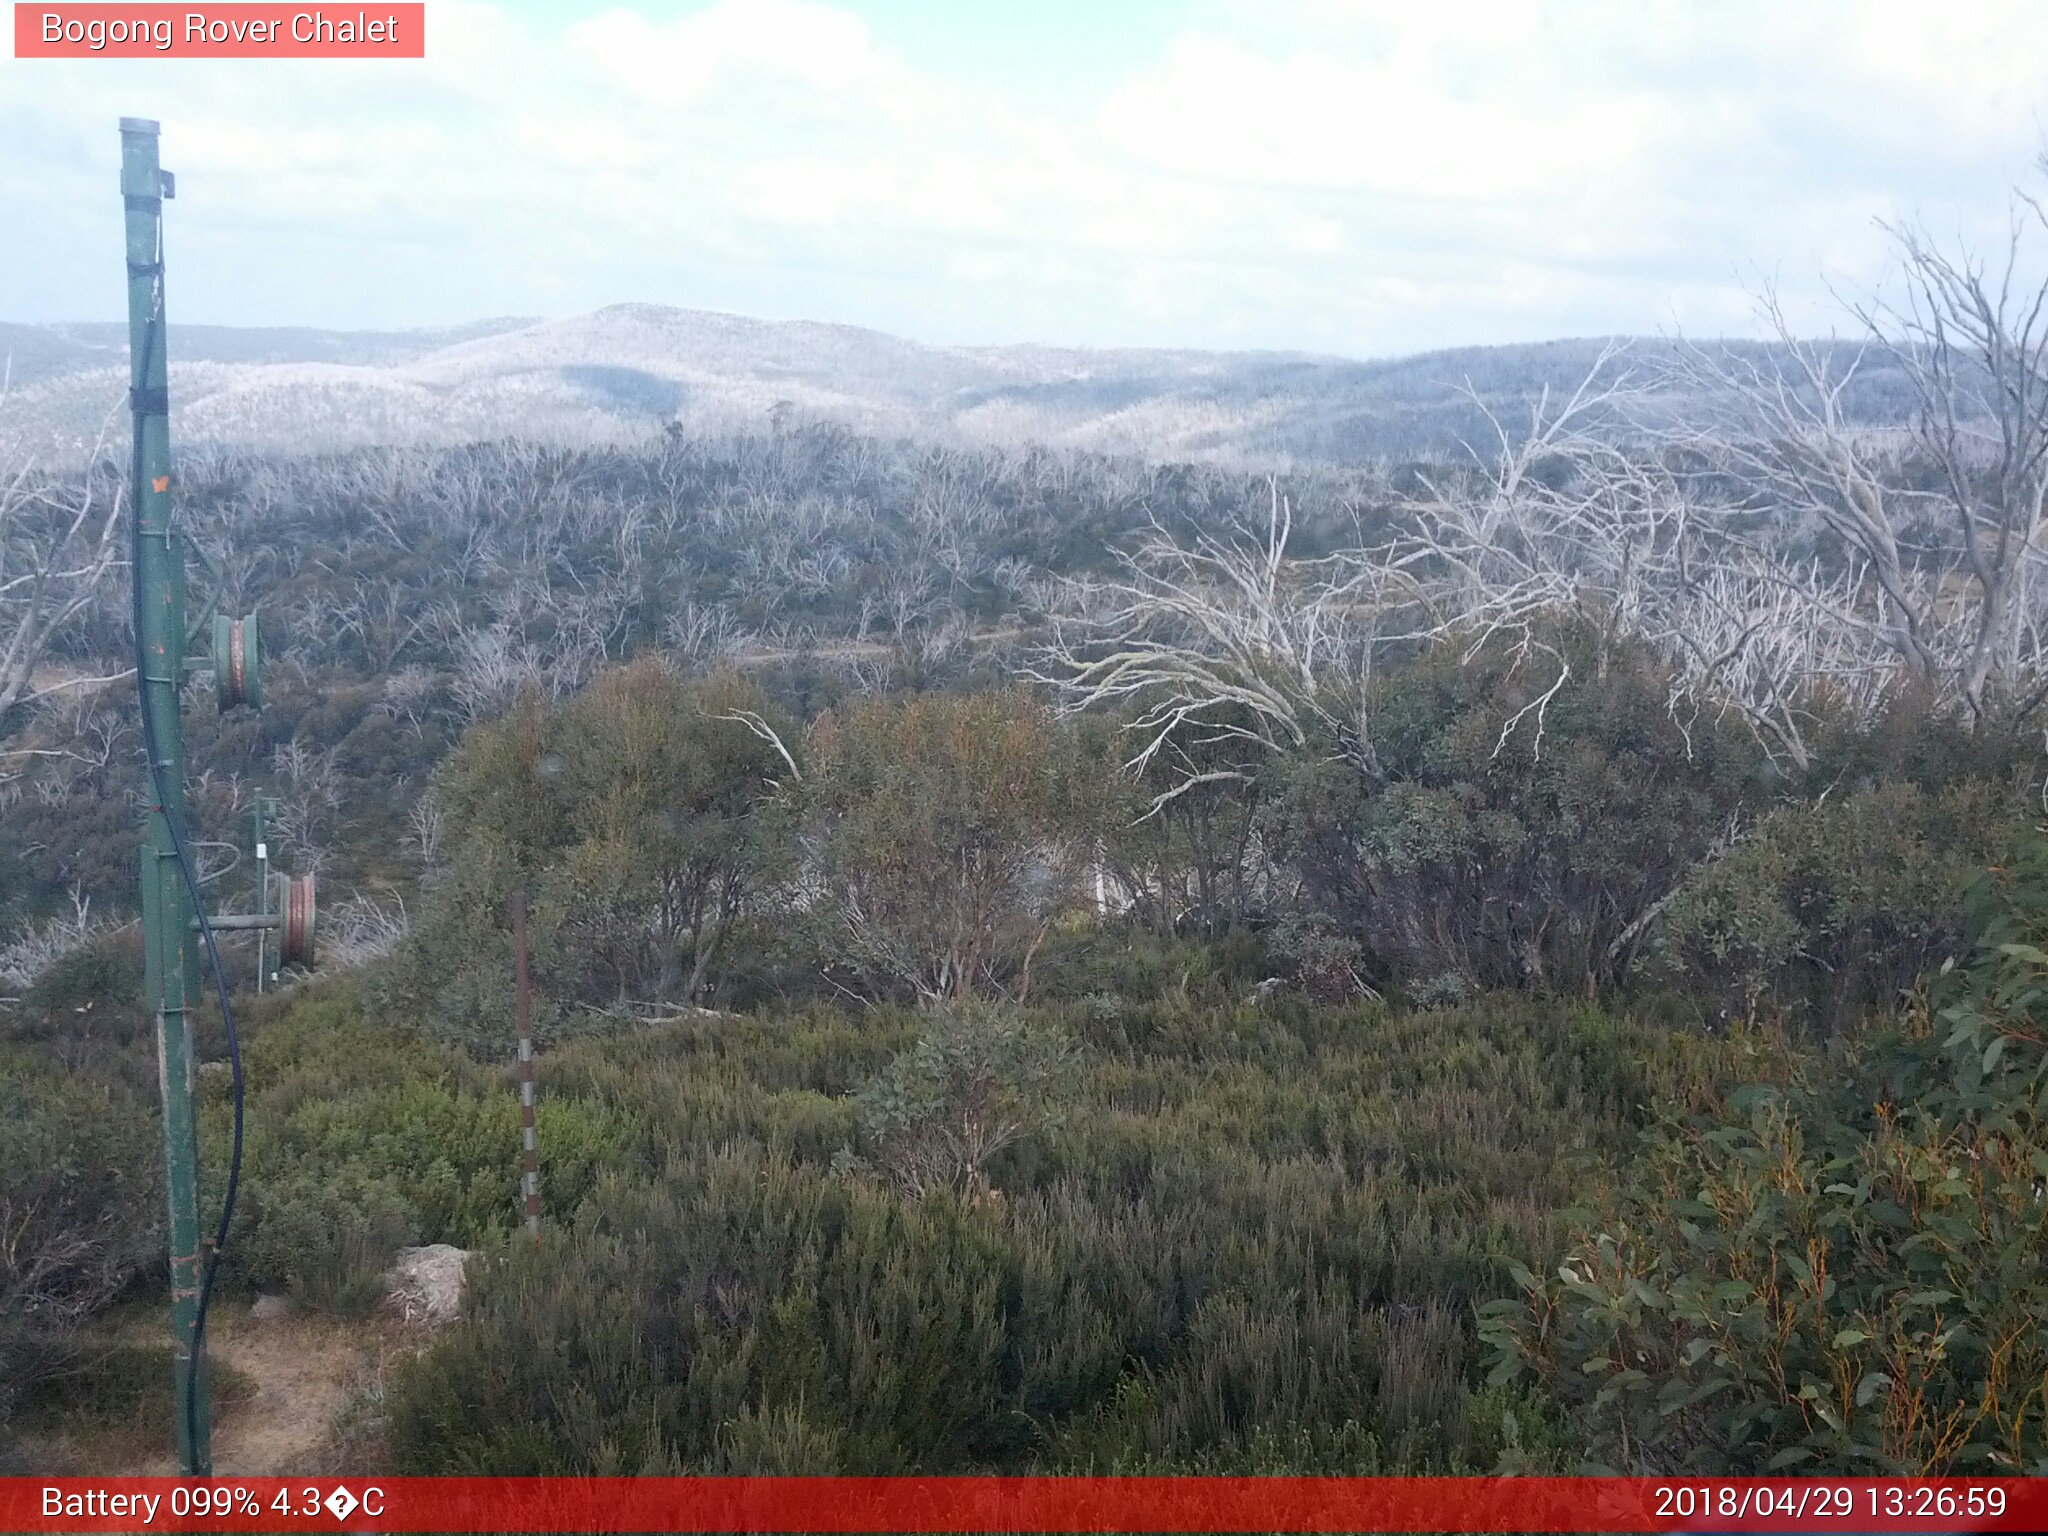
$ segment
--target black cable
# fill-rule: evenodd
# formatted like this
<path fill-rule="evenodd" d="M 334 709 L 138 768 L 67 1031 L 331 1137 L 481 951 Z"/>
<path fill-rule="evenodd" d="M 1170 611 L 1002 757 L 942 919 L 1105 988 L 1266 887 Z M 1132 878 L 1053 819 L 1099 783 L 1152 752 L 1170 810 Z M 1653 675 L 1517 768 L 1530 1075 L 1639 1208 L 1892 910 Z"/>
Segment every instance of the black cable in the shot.
<path fill-rule="evenodd" d="M 157 809 L 169 830 L 179 867 L 196 916 L 221 1009 L 231 1068 L 233 1109 L 233 1145 L 221 1216 L 199 1289 L 184 1407 L 188 1442 L 198 1443 L 197 1389 L 211 1295 L 236 1202 L 244 1145 L 244 1079 L 237 1032 L 216 938 L 207 913 L 196 865 L 166 786 L 150 698 L 143 627 L 142 554 L 142 506 L 144 475 L 141 416 L 136 416 L 133 429 L 131 510 L 131 583 L 135 654 L 145 753 Z M 159 221 L 152 309 L 137 377 L 147 381 L 163 331 L 162 229 Z M 182 695 L 182 675 L 174 680 L 178 695 Z"/>

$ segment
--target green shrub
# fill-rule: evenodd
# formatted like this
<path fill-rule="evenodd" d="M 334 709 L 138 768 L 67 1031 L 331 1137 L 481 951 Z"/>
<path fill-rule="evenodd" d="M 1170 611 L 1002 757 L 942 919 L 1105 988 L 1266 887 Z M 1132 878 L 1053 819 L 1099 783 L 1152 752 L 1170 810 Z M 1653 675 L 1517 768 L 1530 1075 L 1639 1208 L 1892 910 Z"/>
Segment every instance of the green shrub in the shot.
<path fill-rule="evenodd" d="M 1379 969 L 1368 943 L 1324 914 L 1289 915 L 1274 927 L 1270 946 L 1274 959 L 1284 966 L 1290 980 L 1313 1002 L 1336 1007 L 1377 993 L 1365 978 Z M 1469 987 L 1460 989 L 1460 1000 L 1470 991 Z"/>
<path fill-rule="evenodd" d="M 1628 972 L 1642 919 L 1708 850 L 1731 812 L 1756 797 L 1762 780 L 1753 744 L 1703 723 L 1685 731 L 1670 715 L 1666 679 L 1650 659 L 1626 651 L 1603 656 L 1594 636 L 1572 631 L 1551 636 L 1575 676 L 1538 714 L 1536 708 L 1558 665 L 1497 643 L 1470 655 L 1462 645 L 1442 645 L 1379 681 L 1372 709 L 1373 772 L 1365 774 L 1338 753 L 1301 752 L 1273 766 L 1260 821 L 1272 855 L 1300 881 L 1308 910 L 1334 936 L 1357 944 L 1360 959 L 1339 959 L 1377 985 L 1456 975 L 1476 990 L 1504 987 L 1571 993 L 1614 982 Z M 1309 953 L 1311 977 L 1330 974 L 1328 944 Z"/>
<path fill-rule="evenodd" d="M 1234 928 L 1213 939 L 1199 940 L 1166 936 L 1134 921 L 1110 920 L 1059 925 L 1049 936 L 1034 965 L 1033 1000 L 1058 1003 L 1094 996 L 1134 1003 L 1156 1002 L 1171 996 L 1220 1005 L 1245 996 L 1273 972 L 1267 934 Z"/>
<path fill-rule="evenodd" d="M 989 1163 L 1020 1137 L 1057 1128 L 1064 1119 L 1078 1066 L 1072 1040 L 1017 1011 L 967 1004 L 950 1007 L 937 1015 L 914 1046 L 897 1056 L 858 1096 L 862 1135 L 870 1156 L 897 1188 L 917 1199 L 945 1189 L 976 1201 L 990 1194 Z"/>
<path fill-rule="evenodd" d="M 94 1340 L 81 1344 L 66 1369 L 46 1378 L 28 1395 L 17 1421 L 30 1434 L 103 1452 L 111 1436 L 117 1444 L 145 1447 L 151 1454 L 176 1441 L 172 1348 L 168 1340 L 147 1343 L 120 1337 L 114 1341 Z M 207 1369 L 209 1397 L 216 1411 L 240 1407 L 255 1397 L 256 1381 L 214 1351 L 209 1357 Z M 87 1464 L 64 1468 L 11 1464 L 4 1438 L 0 1440 L 0 1471 L 16 1474 L 95 1471 L 86 1453 Z"/>
<path fill-rule="evenodd" d="M 1077 908 L 1116 794 L 1111 769 L 1078 732 L 1021 687 L 960 696 L 928 695 L 866 699 L 820 718 L 811 728 L 804 800 L 819 835 L 824 900 L 841 921 L 837 966 L 864 995 L 942 1000 L 994 994 L 1029 996 L 1035 959 L 1061 916 Z"/>
<path fill-rule="evenodd" d="M 755 686 L 729 673 L 691 681 L 652 657 L 606 672 L 574 698 L 550 708 L 529 697 L 508 715 L 473 728 L 441 770 L 436 785 L 445 811 L 448 864 L 433 877 L 411 934 L 383 984 L 388 1005 L 483 1056 L 509 1048 L 513 1000 L 509 892 L 522 885 L 529 893 L 530 959 L 538 993 L 535 1036 L 549 1042 L 591 1025 L 591 1011 L 641 1001 L 702 1002 L 718 987 L 732 935 L 769 905 L 767 893 L 795 846 L 772 789 L 789 765 L 742 717 L 765 722 L 773 710 Z"/>
<path fill-rule="evenodd" d="M 39 1050 L 0 1041 L 0 1429 L 19 1399 L 75 1360 L 81 1328 L 162 1253 L 158 1137 L 149 1105 L 122 1087 L 71 1074 L 55 1065 Z"/>
<path fill-rule="evenodd" d="M 562 1047 L 543 1061 L 543 1101 L 582 1105 L 618 1129 L 617 1155 L 574 1212 L 552 1217 L 538 1253 L 519 1242 L 491 1250 L 467 1318 L 392 1383 L 392 1436 L 408 1471 L 561 1471 L 1487 1470 L 1499 1459 L 1553 1465 L 1556 1431 L 1525 1397 L 1474 1397 L 1471 1308 L 1508 1288 L 1503 1255 L 1562 1244 L 1557 1215 L 1597 1163 L 1632 1146 L 1646 1100 L 1716 1077 L 1747 1044 L 1645 1033 L 1624 1020 L 1490 997 L 1432 1014 L 1206 1004 L 1171 995 L 1150 1003 L 1101 1000 L 985 1016 L 964 1044 L 916 1013 L 811 1011 L 780 1019 L 694 1019 Z M 1075 1076 L 1058 1135 L 1019 1137 L 997 1159 L 999 1198 L 964 1199 L 942 1186 L 911 1199 L 891 1181 L 834 1176 L 834 1156 L 858 1135 L 882 1164 L 882 1143 L 929 1108 L 1017 1049 L 1031 1030 L 1072 1036 Z"/>
<path fill-rule="evenodd" d="M 1649 1167 L 1576 1236 L 1561 1266 L 1519 1276 L 1526 1297 L 1489 1307 L 1486 1329 L 1501 1380 L 1528 1369 L 1568 1408 L 1596 1463 L 1627 1471 L 1779 1471 L 1936 1475 L 1967 1471 L 2038 1475 L 2048 1468 L 2042 1382 L 2048 1381 L 2042 1182 L 2048 1167 L 2048 843 L 2034 838 L 1972 890 L 1970 960 L 1935 985 L 1933 1009 L 1914 1007 L 1900 1029 L 1856 1035 L 1782 1085 L 1743 1090 L 1717 1114 L 1668 1121 L 1654 1133 Z"/>
<path fill-rule="evenodd" d="M 245 1203 L 224 1262 L 230 1288 L 288 1287 L 321 1307 L 361 1309 L 399 1242 L 447 1241 L 482 1250 L 469 1317 L 392 1380 L 385 1407 L 396 1456 L 413 1471 L 1483 1470 L 1502 1457 L 1549 1465 L 1548 1420 L 1524 1397 L 1474 1398 L 1470 1306 L 1504 1293 L 1504 1254 L 1561 1249 L 1558 1212 L 1600 1162 L 1629 1146 L 1646 1102 L 1694 1093 L 1747 1044 L 1644 1031 L 1622 1017 L 1491 997 L 1426 1015 L 1312 1007 L 1296 997 L 1256 1006 L 1175 984 L 1150 1002 L 1109 998 L 957 1016 L 816 1006 L 779 1017 L 700 1016 L 555 1046 L 540 1061 L 544 1244 L 517 1243 L 518 1107 L 514 1077 L 372 1013 L 373 986 L 315 982 L 252 1010 L 244 1033 L 250 1088 Z M 1000 1197 L 964 1178 L 911 1199 L 891 1180 L 838 1177 L 834 1159 L 857 1144 L 885 1168 L 893 1138 L 1006 1105 L 1058 1134 L 1019 1134 L 982 1165 Z M 210 1077 L 201 1108 L 209 1207 L 217 1199 L 228 1125 L 226 1095 Z"/>
<path fill-rule="evenodd" d="M 395 1178 L 370 1176 L 346 1166 L 327 1170 L 299 1169 L 290 1174 L 253 1176 L 221 1270 L 228 1283 L 252 1289 L 285 1290 L 306 1303 L 358 1316 L 372 1310 L 382 1295 L 381 1277 L 396 1250 L 419 1239 L 415 1208 Z"/>
<path fill-rule="evenodd" d="M 517 1221 L 520 1144 L 517 1090 L 508 1072 L 484 1069 L 461 1053 L 365 1015 L 366 989 L 352 982 L 328 982 L 304 989 L 274 1012 L 252 1019 L 245 1033 L 247 1139 L 240 1208 L 222 1263 L 222 1283 L 238 1289 L 285 1289 L 316 1305 L 357 1313 L 373 1305 L 394 1249 L 415 1242 L 483 1243 Z M 571 1210 L 595 1171 L 612 1154 L 585 1108 L 543 1101 L 539 1123 L 550 1144 L 553 1191 Z M 201 1100 L 202 1160 L 209 1208 L 221 1197 L 231 1117 L 225 1089 L 216 1083 Z"/>
<path fill-rule="evenodd" d="M 156 1095 L 156 1071 L 153 1018 L 142 1005 L 142 955 L 139 928 L 103 932 L 67 954 L 36 978 L 16 1007 L 0 1007 L 0 1038 L 33 1047 L 42 1059 L 100 1080 L 115 1080 L 139 1094 Z"/>
<path fill-rule="evenodd" d="M 1953 952 L 1961 934 L 1963 893 L 2011 831 L 2018 808 L 2009 789 L 1978 780 L 1929 792 L 1907 782 L 1882 785 L 1772 813 L 1737 846 L 1693 874 L 1663 913 L 1656 940 L 1660 970 L 1715 1006 L 1723 1018 L 1752 1019 L 1766 1012 L 1836 1029 L 1864 1010 L 1893 1008 L 1922 972 Z"/>

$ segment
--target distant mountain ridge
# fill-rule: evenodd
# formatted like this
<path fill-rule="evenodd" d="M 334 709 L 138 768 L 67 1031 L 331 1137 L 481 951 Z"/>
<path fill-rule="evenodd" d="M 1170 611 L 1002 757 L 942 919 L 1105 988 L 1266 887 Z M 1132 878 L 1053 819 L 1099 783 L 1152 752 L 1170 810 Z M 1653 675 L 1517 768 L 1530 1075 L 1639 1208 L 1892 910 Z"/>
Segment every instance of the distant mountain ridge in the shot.
<path fill-rule="evenodd" d="M 1466 386 L 1494 408 L 1521 417 L 1537 393 L 1575 387 L 1606 343 L 1598 338 L 1454 350 L 1375 362 L 1304 353 L 929 345 L 850 325 L 761 319 L 644 304 L 623 304 L 561 319 L 500 319 L 429 330 L 366 332 L 172 325 L 169 344 L 176 443 L 292 452 L 374 445 L 445 444 L 519 436 L 571 442 L 644 439 L 673 421 L 692 431 L 760 430 L 779 410 L 881 433 L 980 443 L 1040 443 L 1138 455 L 1255 465 L 1424 457 L 1453 452 L 1489 431 Z M 0 432 L 59 456 L 92 439 L 125 390 L 126 327 L 120 324 L 0 325 L 0 364 L 12 375 Z"/>

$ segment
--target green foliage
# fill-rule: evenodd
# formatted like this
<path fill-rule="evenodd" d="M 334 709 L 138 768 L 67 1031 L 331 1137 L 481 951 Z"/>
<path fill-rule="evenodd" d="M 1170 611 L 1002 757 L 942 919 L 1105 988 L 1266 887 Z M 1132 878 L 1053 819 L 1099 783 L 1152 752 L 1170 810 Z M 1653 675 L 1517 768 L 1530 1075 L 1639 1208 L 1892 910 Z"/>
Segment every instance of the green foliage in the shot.
<path fill-rule="evenodd" d="M 1595 1461 L 1626 1470 L 2041 1474 L 2048 1466 L 2043 1394 L 2048 1375 L 2042 1181 L 2048 1174 L 2048 844 L 2033 838 L 1973 891 L 1971 958 L 1935 985 L 1933 1009 L 1912 1009 L 1903 1029 L 1857 1035 L 1783 1084 L 1736 1093 L 1717 1113 L 1665 1123 L 1652 1139 L 1650 1168 L 1577 1235 L 1561 1267 L 1521 1276 L 1526 1298 L 1488 1308 L 1487 1334 L 1503 1379 L 1529 1368 L 1570 1412 Z"/>
<path fill-rule="evenodd" d="M 1015 1140 L 1062 1125 L 1079 1063 L 1070 1038 L 1017 1010 L 965 1003 L 948 1008 L 932 1019 L 915 1045 L 898 1055 L 858 1096 L 861 1132 L 874 1162 L 900 1190 L 916 1199 L 947 1189 L 974 1202 L 992 1197 L 989 1163 Z"/>
<path fill-rule="evenodd" d="M 545 925 L 541 959 L 566 995 L 698 999 L 736 919 L 768 883 L 786 853 L 774 785 L 792 769 L 739 715 L 770 711 L 760 691 L 730 673 L 688 683 L 656 659 L 647 659 L 606 674 L 562 709 L 543 770 L 566 829 L 539 885 L 537 907 Z"/>
<path fill-rule="evenodd" d="M 1034 966 L 1034 998 L 1059 1003 L 1089 999 L 1115 1010 L 1128 1005 L 1173 999 L 1219 1005 L 1243 998 L 1272 972 L 1267 934 L 1242 928 L 1205 940 L 1170 937 L 1135 919 L 1063 924 L 1054 928 Z"/>
<path fill-rule="evenodd" d="M 1269 944 L 1270 952 L 1302 994 L 1316 1003 L 1335 1006 L 1378 994 L 1366 978 L 1377 969 L 1372 952 L 1350 925 L 1315 910 L 1288 914 L 1272 927 Z M 1457 976 L 1458 995 L 1462 998 L 1472 989 Z"/>
<path fill-rule="evenodd" d="M 44 1379 L 27 1397 L 18 1419 L 21 1430 L 41 1441 L 34 1459 L 12 1457 L 4 1436 L 0 1438 L 0 1475 L 95 1473 L 93 1454 L 109 1444 L 134 1445 L 147 1455 L 156 1455 L 176 1438 L 175 1401 L 167 1387 L 173 1378 L 173 1355 L 168 1339 L 153 1338 L 149 1343 L 125 1334 L 81 1343 L 68 1369 Z M 232 1411 L 252 1401 L 257 1383 L 215 1351 L 208 1359 L 208 1390 L 215 1411 Z M 70 1466 L 49 1464 L 51 1441 L 69 1448 L 91 1448 Z M 162 1335 L 161 1315 L 153 1308 L 149 1315 L 152 1335 Z"/>
<path fill-rule="evenodd" d="M 1368 776 L 1340 757 L 1303 754 L 1275 765 L 1263 818 L 1275 856 L 1300 876 L 1315 916 L 1362 949 L 1361 969 L 1381 981 L 1461 976 L 1472 986 L 1572 991 L 1615 980 L 1628 968 L 1641 918 L 1709 848 L 1731 811 L 1755 791 L 1756 755 L 1747 743 L 1698 723 L 1687 733 L 1670 717 L 1664 680 L 1648 662 L 1625 652 L 1602 656 L 1589 635 L 1553 636 L 1573 679 L 1537 714 L 1559 662 L 1496 644 L 1473 656 L 1442 646 L 1382 680 L 1372 716 L 1376 771 Z"/>
<path fill-rule="evenodd" d="M 1770 813 L 1739 844 L 1693 873 L 1662 915 L 1657 940 L 1661 967 L 1728 1017 L 1751 1019 L 1768 1010 L 1836 1029 L 1866 1009 L 1893 1007 L 1921 973 L 1953 950 L 1961 932 L 1963 891 L 2005 840 L 2020 810 L 2006 786 L 1975 780 L 1928 791 L 1910 782 L 1886 784 Z"/>
<path fill-rule="evenodd" d="M 122 1010 L 132 1017 L 141 1002 L 142 989 L 138 954 L 126 946 L 104 941 L 75 947 L 38 976 L 21 1001 L 26 1015 L 95 1012 L 109 1014 Z"/>
<path fill-rule="evenodd" d="M 1503 1292 L 1502 1251 L 1545 1251 L 1558 1241 L 1554 1213 L 1584 1181 L 1583 1159 L 1627 1147 L 1646 1097 L 1683 1094 L 1735 1047 L 1644 1033 L 1626 1022 L 1491 999 L 1429 1017 L 1351 1010 L 1202 1006 L 1174 999 L 981 1015 L 960 1035 L 917 1015 L 812 1011 L 778 1019 L 691 1019 L 558 1048 L 543 1065 L 543 1101 L 593 1106 L 618 1132 L 612 1169 L 540 1245 L 506 1244 L 483 1266 L 467 1318 L 393 1382 L 392 1437 L 406 1471 L 1474 1470 L 1555 1463 L 1554 1432 L 1525 1398 L 1473 1395 L 1470 1305 Z M 996 1197 L 908 1196 L 889 1181 L 836 1175 L 849 1139 L 911 1124 L 973 1064 L 1067 1053 L 1023 1040 L 1036 1029 L 1071 1037 L 1076 1070 L 1056 1132 L 1017 1138 L 999 1156 Z"/>
<path fill-rule="evenodd" d="M 95 1347 L 87 1345 L 78 1352 L 77 1367 L 49 1378 L 37 1390 L 21 1418 L 30 1429 L 61 1428 L 77 1424 L 110 1426 L 152 1408 L 153 1400 L 167 1399 L 165 1387 L 173 1375 L 173 1350 L 168 1340 L 149 1343 L 126 1341 Z M 167 1440 L 176 1433 L 170 1403 L 166 1400 L 162 1417 Z M 216 1369 L 209 1371 L 209 1385 L 217 1388 Z"/>
<path fill-rule="evenodd" d="M 99 1079 L 117 1078 L 124 1086 L 155 1097 L 154 1023 L 141 1005 L 143 961 L 138 928 L 102 933 L 68 952 L 42 972 L 15 1007 L 0 1014 L 0 1037 L 35 1047 L 52 1062 Z"/>
<path fill-rule="evenodd" d="M 1250 740 L 1219 729 L 1203 737 L 1176 741 L 1144 761 L 1134 781 L 1118 782 L 1119 798 L 1102 844 L 1105 861 L 1133 902 L 1134 915 L 1161 934 L 1196 934 L 1217 938 L 1261 914 L 1260 862 L 1251 855 L 1259 829 L 1261 754 Z M 1093 750 L 1122 762 L 1145 737 L 1108 729 L 1120 723 L 1090 714 L 1081 728 L 1104 739 Z M 1155 805 L 1155 797 L 1177 791 Z"/>
<path fill-rule="evenodd" d="M 446 820 L 448 866 L 435 880 L 386 993 L 393 1007 L 423 1018 L 437 1034 L 488 1052 L 509 1042 L 512 1003 L 508 892 L 522 883 L 529 889 L 529 933 L 535 979 L 543 994 L 536 1032 L 547 1039 L 575 1026 L 576 1011 L 641 1001 L 698 1001 L 715 988 L 731 934 L 767 891 L 792 850 L 773 787 L 789 770 L 777 750 L 738 717 L 747 713 L 767 724 L 773 712 L 755 687 L 729 674 L 687 681 L 653 658 L 608 672 L 566 704 L 550 709 L 531 696 L 505 717 L 469 732 L 437 781 Z"/>
<path fill-rule="evenodd" d="M 161 1211 L 155 1125 L 148 1103 L 124 1087 L 58 1068 L 38 1050 L 0 1040 L 0 1430 L 21 1397 L 76 1361 L 79 1329 L 155 1258 L 160 1263 Z"/>
<path fill-rule="evenodd" d="M 412 1243 L 484 1244 L 518 1222 L 520 1136 L 517 1091 L 508 1068 L 485 1069 L 464 1054 L 367 1015 L 362 987 L 330 983 L 296 996 L 273 1018 L 252 1020 L 245 1043 L 247 1145 L 236 1235 L 222 1257 L 222 1283 L 238 1291 L 279 1288 L 320 1307 L 359 1313 L 374 1305 L 394 1249 Z M 599 1171 L 619 1154 L 616 1130 L 587 1106 L 544 1099 L 537 1118 L 548 1152 L 550 1213 L 573 1210 Z M 225 1083 L 215 1079 L 202 1102 L 202 1159 L 209 1207 L 219 1199 L 231 1120 Z"/>
<path fill-rule="evenodd" d="M 821 827 L 824 875 L 845 929 L 845 967 L 867 991 L 935 999 L 998 991 L 1028 995 L 1033 961 L 1057 917 L 1074 905 L 1104 828 L 1113 788 L 1108 765 L 1027 691 L 1010 688 L 954 697 L 929 695 L 864 700 L 820 718 L 811 731 L 807 803 Z"/>

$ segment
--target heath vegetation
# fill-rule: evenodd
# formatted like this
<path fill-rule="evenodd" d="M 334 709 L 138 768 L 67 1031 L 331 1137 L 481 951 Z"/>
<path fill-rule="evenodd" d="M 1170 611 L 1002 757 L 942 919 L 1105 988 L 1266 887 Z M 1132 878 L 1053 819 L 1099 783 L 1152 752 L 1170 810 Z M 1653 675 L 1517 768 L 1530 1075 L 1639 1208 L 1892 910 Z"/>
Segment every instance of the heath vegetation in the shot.
<path fill-rule="evenodd" d="M 275 798 L 274 851 L 325 882 L 329 960 L 246 1007 L 249 1157 L 224 1286 L 360 1317 L 398 1246 L 443 1241 L 474 1251 L 465 1315 L 391 1378 L 369 1444 L 411 1472 L 1388 1471 L 2041 1471 L 2048 843 L 2041 834 L 2048 400 L 2036 295 L 1904 231 L 1901 302 L 1860 312 L 1887 396 L 1836 345 L 1610 351 L 1482 456 L 1308 466 L 1269 476 L 1084 453 L 915 444 L 778 411 L 764 431 L 572 449 L 524 441 L 296 458 L 208 452 L 182 466 L 185 513 L 217 553 L 198 587 L 232 613 L 261 597 L 275 668 L 261 716 L 189 709 L 197 845 L 223 907 L 250 899 L 240 848 L 256 788 Z M 138 1010 L 131 911 L 139 751 L 118 675 L 127 619 L 106 544 L 119 492 L 106 467 L 0 474 L 0 1430 L 91 1376 L 93 1319 L 161 1282 L 151 1044 Z M 509 895 L 526 891 L 537 1002 L 546 1241 L 519 1238 Z M 224 1083 L 205 1075 L 206 1166 L 218 1176 L 229 1122 Z"/>

